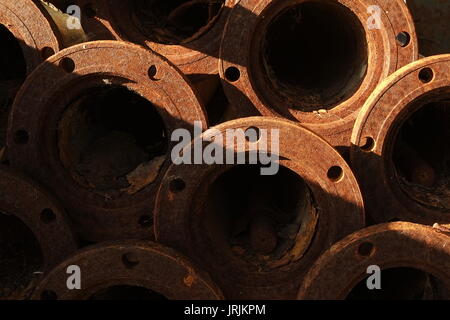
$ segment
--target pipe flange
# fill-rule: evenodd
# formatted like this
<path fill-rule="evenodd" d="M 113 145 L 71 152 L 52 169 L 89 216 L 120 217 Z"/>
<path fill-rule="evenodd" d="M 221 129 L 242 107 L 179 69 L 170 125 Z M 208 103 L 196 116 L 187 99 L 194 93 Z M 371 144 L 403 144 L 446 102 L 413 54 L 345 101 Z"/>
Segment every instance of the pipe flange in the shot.
<path fill-rule="evenodd" d="M 137 1 L 105 0 L 92 1 L 79 0 L 75 1 L 83 10 L 83 25 L 88 33 L 92 32 L 92 38 L 99 39 L 108 35 L 114 38 L 135 43 L 146 47 L 159 53 L 167 58 L 181 69 L 187 75 L 203 75 L 218 74 L 218 54 L 221 37 L 229 13 L 235 1 L 231 0 L 216 1 L 204 0 L 196 0 L 181 2 L 173 2 L 179 5 L 173 8 L 171 4 L 160 1 L 160 5 L 154 1 L 141 2 Z M 176 32 L 189 32 L 191 28 L 181 28 L 176 22 L 184 17 L 185 23 L 194 17 L 198 20 L 206 18 L 205 24 L 196 26 L 197 30 L 191 34 L 182 37 Z M 100 32 L 100 24 L 104 30 Z"/>
<path fill-rule="evenodd" d="M 55 268 L 38 286 L 33 294 L 32 299 L 43 300 L 99 300 L 122 299 L 130 300 L 151 299 L 190 300 L 212 300 L 223 299 L 221 292 L 210 279 L 208 275 L 200 271 L 183 256 L 173 250 L 151 242 L 135 241 L 105 243 L 90 247 L 78 252 Z M 76 266 L 81 279 L 79 290 L 69 290 L 67 286 L 68 276 L 67 270 L 71 266 Z"/>
<path fill-rule="evenodd" d="M 62 207 L 43 189 L 27 178 L 3 166 L 0 166 L 0 216 L 1 223 L 0 244 L 1 262 L 0 299 L 23 299 L 28 297 L 38 280 L 69 255 L 76 250 L 77 244 Z"/>
<path fill-rule="evenodd" d="M 37 68 L 24 84 L 18 94 L 10 116 L 8 143 L 11 164 L 23 169 L 54 192 L 65 204 L 77 230 L 83 239 L 91 241 L 110 240 L 129 238 L 149 238 L 151 234 L 153 201 L 160 178 L 170 160 L 171 143 L 170 138 L 172 131 L 179 128 L 192 129 L 196 120 L 207 128 L 204 111 L 193 88 L 176 68 L 161 56 L 136 45 L 114 41 L 99 41 L 77 45 L 59 52 Z"/>
<path fill-rule="evenodd" d="M 364 106 L 356 122 L 352 136 L 351 163 L 360 184 L 367 208 L 367 213 L 378 223 L 394 220 L 408 221 L 425 224 L 441 223 L 446 224 L 450 223 L 450 196 L 449 191 L 450 151 L 448 146 L 450 115 L 450 80 L 448 76 L 450 69 L 450 55 L 441 55 L 423 59 L 402 68 L 385 80 L 373 93 Z"/>
<path fill-rule="evenodd" d="M 369 227 L 359 231 L 336 243 L 316 261 L 307 275 L 299 290 L 298 298 L 308 300 L 320 299 L 325 300 L 333 300 L 349 298 L 356 292 L 351 290 L 361 281 L 368 277 L 368 267 L 373 266 L 379 267 L 381 271 L 381 290 L 376 290 L 372 290 L 372 299 L 377 291 L 383 294 L 383 290 L 392 289 L 398 295 L 390 296 L 385 292 L 385 298 L 395 299 L 408 298 L 422 298 L 426 293 L 426 289 L 421 295 L 420 291 L 430 283 L 435 292 L 427 298 L 436 298 L 449 297 L 450 289 L 450 239 L 449 235 L 431 227 L 403 222 L 396 222 Z M 401 268 L 394 278 L 387 273 L 395 268 Z M 400 280 L 405 282 L 397 282 L 405 288 L 393 287 L 390 282 Z M 408 282 L 406 276 L 414 276 Z M 427 272 L 426 276 L 418 272 Z M 371 275 L 375 269 L 371 269 Z M 370 299 L 369 295 L 364 299 Z M 366 293 L 370 291 L 366 288 Z"/>
<path fill-rule="evenodd" d="M 257 150 L 263 153 L 272 150 L 272 146 L 279 145 L 280 171 L 274 176 L 261 176 L 258 168 L 250 165 L 195 164 L 172 165 L 167 172 L 159 190 L 155 210 L 155 233 L 158 241 L 180 250 L 209 272 L 224 292 L 226 297 L 232 299 L 289 299 L 294 298 L 304 273 L 312 261 L 335 241 L 364 226 L 364 212 L 360 191 L 353 174 L 343 158 L 327 143 L 312 132 L 289 121 L 272 118 L 254 117 L 227 122 L 205 132 L 203 136 L 195 140 L 182 151 L 183 155 L 195 153 L 202 139 L 210 141 L 211 137 L 218 137 L 233 129 L 242 132 L 252 129 L 262 134 L 257 143 L 239 143 L 239 149 L 232 144 L 222 143 L 216 138 L 213 142 L 240 155 Z M 276 133 L 272 130 L 279 130 L 279 142 L 273 139 Z"/>
<path fill-rule="evenodd" d="M 7 28 L 20 43 L 27 66 L 27 74 L 31 72 L 36 66 L 60 49 L 60 38 L 57 27 L 51 21 L 50 16 L 40 3 L 40 1 L 26 0 L 20 2 L 12 0 L 4 0 L 0 5 L 0 24 Z"/>
<path fill-rule="evenodd" d="M 242 0 L 232 9 L 222 41 L 219 68 L 227 96 L 235 107 L 236 117 L 260 114 L 264 116 L 278 116 L 297 121 L 322 136 L 334 146 L 349 147 L 352 127 L 362 104 L 381 81 L 397 69 L 417 59 L 418 49 L 414 24 L 403 0 L 354 1 L 350 0 L 328 1 L 291 0 L 287 1 L 257 0 Z"/>

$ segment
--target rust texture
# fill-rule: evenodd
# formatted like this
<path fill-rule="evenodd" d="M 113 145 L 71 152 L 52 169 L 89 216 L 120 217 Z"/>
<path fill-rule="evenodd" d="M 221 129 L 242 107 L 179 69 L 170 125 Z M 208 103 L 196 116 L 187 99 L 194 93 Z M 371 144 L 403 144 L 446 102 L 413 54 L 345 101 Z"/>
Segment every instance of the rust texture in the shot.
<path fill-rule="evenodd" d="M 377 222 L 386 222 L 393 219 L 431 225 L 435 223 L 450 224 L 450 194 L 450 152 L 449 145 L 450 133 L 449 129 L 450 117 L 449 107 L 450 95 L 450 55 L 442 55 L 422 59 L 403 68 L 386 79 L 372 94 L 365 104 L 356 122 L 352 137 L 351 163 L 362 189 L 368 214 Z"/>
<path fill-rule="evenodd" d="M 449 0 L 0 0 L 0 300 L 174 300 L 276 300 L 291 299 L 428 300 L 450 299 L 450 103 Z M 382 290 L 369 290 L 377 284 L 377 273 L 381 276 Z M 81 277 L 81 288 L 77 287 L 78 267 Z"/>
<path fill-rule="evenodd" d="M 348 147 L 353 124 L 364 101 L 381 81 L 397 69 L 417 59 L 418 49 L 413 21 L 403 0 L 387 1 L 299 1 L 243 0 L 232 10 L 223 38 L 220 56 L 220 71 L 227 95 L 233 105 L 237 117 L 244 115 L 259 113 L 264 116 L 279 116 L 299 122 L 322 136 L 333 145 L 342 148 Z M 371 14 L 368 9 L 372 4 L 380 15 L 378 27 L 371 23 Z"/>
<path fill-rule="evenodd" d="M 23 299 L 28 298 L 33 289 L 43 276 L 47 272 L 76 250 L 77 244 L 62 206 L 56 201 L 42 188 L 22 175 L 0 165 L 0 289 L 0 300 L 7 299 Z"/>
<path fill-rule="evenodd" d="M 265 179 L 252 166 L 192 165 L 173 165 L 167 172 L 159 190 L 155 213 L 155 231 L 157 240 L 182 251 L 207 270 L 222 289 L 226 297 L 232 299 L 287 299 L 295 297 L 295 293 L 307 268 L 329 244 L 364 226 L 364 214 L 361 194 L 352 172 L 339 153 L 323 140 L 310 131 L 286 120 L 257 117 L 227 122 L 212 129 L 224 133 L 228 129 L 280 129 L 280 154 L 282 170 L 275 176 Z M 245 153 L 253 149 L 256 145 L 245 144 Z M 270 141 L 265 149 L 270 151 Z M 224 144 L 225 150 L 232 147 Z M 194 148 L 194 143 L 186 149 Z M 262 243 L 260 237 L 268 241 Z"/>
<path fill-rule="evenodd" d="M 183 256 L 173 250 L 154 243 L 141 241 L 124 241 L 120 242 L 109 242 L 90 247 L 77 252 L 54 269 L 37 287 L 31 299 L 50 300 L 155 300 L 175 299 L 182 300 L 211 300 L 224 299 L 219 288 L 211 281 L 207 275 L 200 271 Z M 79 266 L 85 275 L 82 290 L 67 290 L 67 268 L 72 265 Z"/>
<path fill-rule="evenodd" d="M 333 245 L 311 268 L 300 288 L 298 294 L 298 299 L 348 299 L 357 298 L 354 293 L 360 293 L 359 298 L 372 299 L 377 298 L 376 294 L 384 294 L 384 299 L 449 299 L 450 289 L 450 237 L 438 229 L 427 226 L 403 222 L 390 223 L 378 225 L 358 231 Z M 372 265 L 378 266 L 382 269 L 383 285 L 383 290 L 374 290 L 370 292 L 365 287 L 365 292 L 357 285 L 362 280 L 364 285 L 367 277 L 367 268 Z"/>
<path fill-rule="evenodd" d="M 61 39 L 57 30 L 56 26 L 52 23 L 49 15 L 42 7 L 39 1 L 26 0 L 22 1 L 6 0 L 0 2 L 0 38 L 2 42 L 1 64 L 2 70 L 0 76 L 0 151 L 7 145 L 5 140 L 7 119 L 11 105 L 16 93 L 28 74 L 40 63 L 60 49 L 61 45 Z"/>
<path fill-rule="evenodd" d="M 153 203 L 158 182 L 170 159 L 171 133 L 176 128 L 192 129 L 195 120 L 207 127 L 204 112 L 196 93 L 178 70 L 162 57 L 133 44 L 109 41 L 100 41 L 77 45 L 61 51 L 42 64 L 27 80 L 18 94 L 10 116 L 8 145 L 10 164 L 22 169 L 52 190 L 65 204 L 77 230 L 85 240 L 94 241 L 123 238 L 149 238 L 151 234 L 151 222 Z"/>

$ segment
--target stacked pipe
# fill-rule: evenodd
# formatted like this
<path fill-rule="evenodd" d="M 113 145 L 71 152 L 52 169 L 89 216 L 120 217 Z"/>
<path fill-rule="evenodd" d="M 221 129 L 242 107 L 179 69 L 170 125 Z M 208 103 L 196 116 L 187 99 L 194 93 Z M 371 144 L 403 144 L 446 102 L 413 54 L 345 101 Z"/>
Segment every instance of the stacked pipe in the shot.
<path fill-rule="evenodd" d="M 187 0 L 118 1 L 94 0 L 2 0 L 0 4 L 0 158 L 0 299 L 84 300 L 129 299 L 450 299 L 450 100 L 449 1 L 393 0 Z M 370 291 L 366 283 L 369 268 L 381 270 L 383 289 Z M 83 280 L 70 289 L 70 272 L 81 273 Z M 230 131 L 241 133 L 244 140 L 224 139 Z M 208 150 L 217 161 L 196 158 Z M 263 171 L 276 164 L 276 173 L 264 176 Z M 180 145 L 180 128 L 189 138 Z"/>

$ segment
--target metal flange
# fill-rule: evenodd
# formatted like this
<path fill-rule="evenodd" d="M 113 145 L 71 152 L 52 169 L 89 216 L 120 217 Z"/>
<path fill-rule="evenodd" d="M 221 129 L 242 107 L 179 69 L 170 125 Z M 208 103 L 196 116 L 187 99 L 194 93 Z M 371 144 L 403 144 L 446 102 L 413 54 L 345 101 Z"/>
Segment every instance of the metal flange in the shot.
<path fill-rule="evenodd" d="M 27 178 L 3 166 L 0 166 L 0 268 L 0 299 L 22 299 L 27 298 L 42 276 L 62 261 L 78 247 L 62 207 L 43 189 Z"/>
<path fill-rule="evenodd" d="M 293 299 L 309 265 L 335 241 L 364 226 L 364 212 L 360 191 L 351 170 L 339 153 L 317 135 L 293 122 L 272 118 L 255 117 L 230 121 L 206 131 L 204 135 L 185 148 L 182 154 L 194 154 L 202 139 L 208 139 L 220 133 L 225 137 L 228 130 L 239 130 L 245 133 L 249 128 L 261 133 L 261 139 L 257 143 L 229 144 L 220 144 L 217 138 L 214 142 L 238 154 L 259 150 L 264 153 L 271 150 L 275 155 L 275 144 L 279 144 L 280 171 L 274 176 L 261 176 L 258 169 L 251 165 L 195 164 L 172 165 L 167 172 L 159 190 L 155 210 L 155 233 L 158 241 L 180 250 L 209 272 L 222 289 L 226 297 L 232 299 Z M 263 139 L 265 133 L 272 138 L 275 134 L 274 130 L 279 130 L 279 143 L 271 138 Z"/>
<path fill-rule="evenodd" d="M 362 104 L 378 84 L 391 73 L 418 58 L 417 42 L 413 21 L 403 0 L 354 1 L 348 0 L 325 1 L 295 0 L 284 1 L 260 0 L 242 0 L 232 10 L 222 41 L 220 57 L 220 72 L 226 92 L 235 109 L 236 117 L 247 115 L 279 116 L 297 121 L 322 136 L 334 146 L 349 147 L 352 127 Z"/>
<path fill-rule="evenodd" d="M 213 283 L 207 274 L 200 271 L 183 256 L 173 250 L 150 242 L 127 241 L 106 243 L 90 247 L 78 252 L 58 266 L 39 284 L 33 294 L 32 299 L 53 300 L 106 300 L 115 299 L 138 300 L 144 299 L 197 300 L 212 300 L 223 299 L 221 292 Z M 67 286 L 68 278 L 67 269 L 71 266 L 77 266 L 80 278 L 80 288 L 76 290 L 69 290 Z"/>
<path fill-rule="evenodd" d="M 377 297 L 374 293 L 379 292 L 381 298 L 393 299 L 434 298 L 448 298 L 450 291 L 450 239 L 449 235 L 431 227 L 403 222 L 396 222 L 369 227 L 359 231 L 336 243 L 316 261 L 306 276 L 299 290 L 298 299 L 312 300 L 316 299 L 329 300 L 343 299 L 354 296 L 354 288 L 361 281 L 368 277 L 368 269 L 371 265 L 381 268 L 381 290 L 372 290 L 372 296 L 358 297 L 367 299 Z M 396 268 L 401 268 L 395 277 L 389 277 L 389 272 L 395 272 Z M 392 289 L 395 296 L 390 296 L 386 291 Z M 366 294 L 369 290 L 365 286 Z"/>
<path fill-rule="evenodd" d="M 25 0 L 20 2 L 11 0 L 5 0 L 0 3 L 0 36 L 2 43 L 1 67 L 2 67 L 0 78 L 0 152 L 4 148 L 6 143 L 5 139 L 8 113 L 15 95 L 28 74 L 40 63 L 60 49 L 61 38 L 56 27 L 51 21 L 49 14 L 43 9 L 39 1 Z"/>
<path fill-rule="evenodd" d="M 362 189 L 368 214 L 377 222 L 387 222 L 391 220 L 407 221 L 425 224 L 441 223 L 446 224 L 450 223 L 450 200 L 448 175 L 450 162 L 450 151 L 448 147 L 450 115 L 450 80 L 448 76 L 450 69 L 450 55 L 441 55 L 423 59 L 402 68 L 385 80 L 373 93 L 364 106 L 356 122 L 352 136 L 351 163 Z"/>
<path fill-rule="evenodd" d="M 109 1 L 99 0 L 93 1 L 77 0 L 76 2 L 83 10 L 83 26 L 96 40 L 106 36 L 142 45 L 159 53 L 167 58 L 176 65 L 186 74 L 205 75 L 218 74 L 218 54 L 221 37 L 229 12 L 235 1 L 229 0 L 216 1 L 204 0 L 181 1 L 169 3 L 160 0 L 146 1 L 123 1 L 119 0 Z M 189 20 L 192 25 L 180 25 L 177 21 L 181 19 L 185 24 Z M 203 24 L 198 24 L 201 19 L 205 20 Z M 103 31 L 99 31 L 101 25 Z M 99 34 L 96 38 L 95 32 Z"/>
<path fill-rule="evenodd" d="M 8 142 L 11 164 L 24 170 L 48 187 L 64 202 L 77 230 L 83 239 L 91 241 L 110 240 L 129 238 L 149 238 L 151 234 L 153 201 L 160 178 L 169 162 L 167 150 L 171 150 L 170 136 L 174 129 L 183 128 L 192 130 L 195 120 L 207 128 L 205 115 L 196 93 L 181 73 L 163 57 L 136 45 L 114 41 L 99 41 L 82 44 L 63 50 L 40 65 L 24 84 L 18 94 L 10 116 Z"/>
<path fill-rule="evenodd" d="M 26 0 L 20 2 L 11 0 L 3 0 L 0 5 L 0 24 L 7 28 L 19 42 L 27 65 L 27 74 L 31 72 L 37 65 L 60 49 L 60 39 L 57 28 L 51 21 L 50 16 L 40 3 L 40 1 Z"/>

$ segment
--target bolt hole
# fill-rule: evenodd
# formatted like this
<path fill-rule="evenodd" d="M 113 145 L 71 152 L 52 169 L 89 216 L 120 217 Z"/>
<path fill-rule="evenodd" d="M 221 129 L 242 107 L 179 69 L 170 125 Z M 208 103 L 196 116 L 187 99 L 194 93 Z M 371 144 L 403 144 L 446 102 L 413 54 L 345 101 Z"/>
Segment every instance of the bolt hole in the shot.
<path fill-rule="evenodd" d="M 337 166 L 332 166 L 328 171 L 327 175 L 330 180 L 334 182 L 338 182 L 339 181 L 343 178 L 344 174 L 343 170 L 341 167 Z"/>
<path fill-rule="evenodd" d="M 174 193 L 177 193 L 182 191 L 186 188 L 186 184 L 185 183 L 182 179 L 178 178 L 173 180 L 170 182 L 170 191 Z"/>
<path fill-rule="evenodd" d="M 43 49 L 42 47 L 41 54 L 43 59 L 45 60 L 56 53 L 55 52 L 53 49 L 54 48 L 48 47 L 44 47 Z"/>
<path fill-rule="evenodd" d="M 434 73 L 432 69 L 430 68 L 423 68 L 419 73 L 419 79 L 424 83 L 428 83 L 433 79 Z"/>
<path fill-rule="evenodd" d="M 245 132 L 245 136 L 247 141 L 251 143 L 255 143 L 259 141 L 261 137 L 261 132 L 259 128 L 255 127 L 249 127 Z"/>
<path fill-rule="evenodd" d="M 125 267 L 130 269 L 136 267 L 140 262 L 136 254 L 132 253 L 127 253 L 122 256 L 122 263 L 123 263 Z"/>
<path fill-rule="evenodd" d="M 375 145 L 375 140 L 373 138 L 369 137 L 365 137 L 363 140 L 363 143 L 361 147 L 360 147 L 363 151 L 368 152 L 372 151 L 374 149 Z"/>
<path fill-rule="evenodd" d="M 364 257 L 368 257 L 372 254 L 374 250 L 374 246 L 372 243 L 368 242 L 365 242 L 361 244 L 360 245 L 358 248 L 358 253 L 359 255 Z"/>
<path fill-rule="evenodd" d="M 157 73 L 157 69 L 155 65 L 151 65 L 148 70 L 148 75 L 150 79 L 156 81 L 154 80 L 158 80 L 155 78 Z"/>
<path fill-rule="evenodd" d="M 65 71 L 68 73 L 72 73 L 73 72 L 75 68 L 75 64 L 73 60 L 71 58 L 67 58 L 67 57 L 61 60 L 59 64 L 63 69 Z"/>
<path fill-rule="evenodd" d="M 46 224 L 48 224 L 56 220 L 56 216 L 52 209 L 47 208 L 43 210 L 42 211 L 40 217 L 42 222 Z"/>
<path fill-rule="evenodd" d="M 231 82 L 235 82 L 240 79 L 241 74 L 240 73 L 239 69 L 235 67 L 230 67 L 226 69 L 225 74 L 226 79 Z"/>
<path fill-rule="evenodd" d="M 22 145 L 28 143 L 29 139 L 29 135 L 27 131 L 23 130 L 18 130 L 15 135 L 15 140 L 16 144 L 20 144 Z"/>
<path fill-rule="evenodd" d="M 41 294 L 41 299 L 44 300 L 57 300 L 58 297 L 57 296 L 56 292 L 51 290 L 44 290 Z"/>
<path fill-rule="evenodd" d="M 143 228 L 148 228 L 152 226 L 153 224 L 153 216 L 149 215 L 144 215 L 139 218 L 139 225 Z"/>
<path fill-rule="evenodd" d="M 396 37 L 396 40 L 400 47 L 406 47 L 410 42 L 411 38 L 409 34 L 409 33 L 403 31 L 403 32 L 398 33 Z"/>

